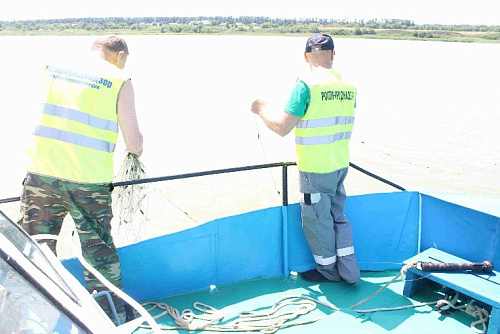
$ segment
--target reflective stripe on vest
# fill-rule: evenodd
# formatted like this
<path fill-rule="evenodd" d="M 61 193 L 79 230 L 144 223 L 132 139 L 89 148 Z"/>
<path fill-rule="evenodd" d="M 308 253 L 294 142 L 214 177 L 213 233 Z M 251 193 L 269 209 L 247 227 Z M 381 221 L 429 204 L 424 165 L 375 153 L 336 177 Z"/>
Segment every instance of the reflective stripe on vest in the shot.
<path fill-rule="evenodd" d="M 49 127 L 42 126 L 38 126 L 35 130 L 34 134 L 42 137 L 60 140 L 65 142 L 82 146 L 111 153 L 114 152 L 115 146 L 115 142 L 111 142 L 104 140 L 94 138 L 84 135 Z M 79 111 L 46 103 L 44 107 L 43 114 L 51 115 L 81 123 L 102 130 L 108 130 L 114 133 L 118 133 L 118 122 L 104 119 L 84 113 Z"/>
<path fill-rule="evenodd" d="M 337 141 L 346 139 L 350 139 L 351 135 L 351 132 L 343 132 L 341 133 L 337 133 L 337 134 L 321 136 L 311 137 L 296 137 L 296 141 L 295 139 L 296 144 L 301 145 L 314 145 L 331 144 Z"/>
<path fill-rule="evenodd" d="M 76 145 L 82 146 L 93 149 L 110 153 L 114 152 L 115 144 L 86 136 L 77 134 L 70 132 L 52 128 L 42 126 L 38 126 L 33 133 L 37 136 L 53 139 Z"/>
<path fill-rule="evenodd" d="M 323 69 L 315 72 L 303 80 L 309 87 L 311 95 L 311 102 L 304 117 L 299 122 L 295 129 L 295 137 L 298 169 L 303 172 L 322 173 L 329 173 L 347 167 L 349 163 L 349 143 L 354 122 L 354 110 L 356 91 L 354 86 L 343 81 L 340 75 L 332 70 Z"/>
<path fill-rule="evenodd" d="M 59 106 L 47 103 L 44 107 L 43 113 L 64 118 L 70 119 L 78 122 L 85 123 L 93 127 L 98 128 L 104 130 L 109 130 L 114 132 L 118 132 L 118 124 L 116 121 L 112 121 L 104 119 L 94 116 L 88 114 L 77 110 L 66 108 Z"/>
<path fill-rule="evenodd" d="M 302 120 L 298 122 L 297 128 L 304 128 L 323 127 L 337 125 L 353 124 L 354 122 L 354 117 L 350 116 L 340 116 L 336 117 L 333 117 L 321 119 L 314 119 Z"/>
<path fill-rule="evenodd" d="M 121 77 L 121 73 L 112 65 L 102 59 L 83 68 L 75 70 L 47 66 L 44 77 L 44 89 L 43 93 L 46 98 L 43 105 L 41 123 L 35 128 L 34 135 L 35 140 L 29 151 L 29 159 L 28 171 L 39 174 L 80 183 L 107 183 L 112 182 L 114 176 L 113 157 L 119 130 L 117 114 L 117 102 L 119 93 L 126 79 Z"/>

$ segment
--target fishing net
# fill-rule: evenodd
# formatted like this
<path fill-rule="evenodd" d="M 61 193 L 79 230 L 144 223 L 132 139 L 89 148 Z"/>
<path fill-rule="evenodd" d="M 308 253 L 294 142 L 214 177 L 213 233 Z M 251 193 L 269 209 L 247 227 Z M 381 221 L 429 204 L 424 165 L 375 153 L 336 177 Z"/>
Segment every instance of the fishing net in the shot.
<path fill-rule="evenodd" d="M 125 158 L 116 177 L 118 182 L 125 183 L 125 185 L 115 187 L 112 193 L 114 220 L 114 237 L 117 243 L 122 243 L 133 242 L 141 239 L 146 231 L 148 220 L 144 213 L 143 207 L 145 202 L 148 184 L 127 184 L 127 182 L 145 178 L 146 174 L 144 166 L 136 154 L 128 153 Z"/>
<path fill-rule="evenodd" d="M 170 200 L 166 183 L 149 182 L 145 167 L 136 154 L 127 153 L 116 177 L 115 187 L 112 193 L 113 207 L 113 236 L 116 246 L 123 246 L 157 236 L 170 233 L 195 225 L 199 224 Z M 141 183 L 133 182 L 141 179 L 148 182 Z"/>

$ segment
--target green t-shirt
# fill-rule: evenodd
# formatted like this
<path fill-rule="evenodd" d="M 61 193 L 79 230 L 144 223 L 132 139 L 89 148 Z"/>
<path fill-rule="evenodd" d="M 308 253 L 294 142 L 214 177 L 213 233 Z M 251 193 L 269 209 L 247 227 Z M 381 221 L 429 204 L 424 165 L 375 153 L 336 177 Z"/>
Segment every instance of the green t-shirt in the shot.
<path fill-rule="evenodd" d="M 309 88 L 305 82 L 301 80 L 298 80 L 293 90 L 290 95 L 289 99 L 284 109 L 287 112 L 295 116 L 302 117 L 304 116 L 309 105 L 310 101 L 310 92 Z"/>
<path fill-rule="evenodd" d="M 304 116 L 310 103 L 311 97 L 309 87 L 304 81 L 300 80 L 295 84 L 294 88 L 284 109 L 287 112 L 295 116 L 302 117 Z M 356 109 L 356 100 L 354 106 Z"/>

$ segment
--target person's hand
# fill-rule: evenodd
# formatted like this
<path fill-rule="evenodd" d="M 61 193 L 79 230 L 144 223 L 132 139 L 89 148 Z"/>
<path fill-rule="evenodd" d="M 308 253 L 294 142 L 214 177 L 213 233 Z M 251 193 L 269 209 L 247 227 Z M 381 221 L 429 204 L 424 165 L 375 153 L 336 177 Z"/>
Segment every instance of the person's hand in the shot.
<path fill-rule="evenodd" d="M 263 108 L 265 108 L 267 104 L 265 103 L 267 102 L 257 99 L 255 100 L 254 100 L 250 108 L 253 113 L 259 115 Z"/>

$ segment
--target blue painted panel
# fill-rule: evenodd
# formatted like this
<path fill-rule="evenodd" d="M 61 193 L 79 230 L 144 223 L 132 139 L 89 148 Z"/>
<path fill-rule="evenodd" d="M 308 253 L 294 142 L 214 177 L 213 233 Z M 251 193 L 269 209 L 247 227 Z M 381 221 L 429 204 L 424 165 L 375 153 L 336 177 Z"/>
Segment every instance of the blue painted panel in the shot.
<path fill-rule="evenodd" d="M 218 284 L 224 284 L 241 280 L 250 279 L 260 277 L 270 277 L 282 274 L 282 218 L 281 207 L 274 207 L 245 214 L 222 219 L 218 221 L 219 227 Z"/>
<path fill-rule="evenodd" d="M 136 300 L 140 301 L 163 297 L 178 293 L 200 289 L 207 287 L 215 281 L 217 269 L 216 233 L 217 229 L 216 223 L 203 225 L 197 228 L 148 240 L 118 249 L 122 270 L 122 279 L 124 290 Z M 62 260 L 63 265 L 84 285 L 83 270 L 77 258 Z"/>
<path fill-rule="evenodd" d="M 428 195 L 432 197 L 440 199 L 447 202 L 456 204 L 465 207 L 488 214 L 493 216 L 500 217 L 500 196 L 496 196 L 477 194 L 452 193 L 448 192 L 433 192 L 427 191 L 421 194 Z"/>
<path fill-rule="evenodd" d="M 211 284 L 218 285 L 252 278 L 277 276 L 281 274 L 282 245 L 281 236 L 281 208 L 277 207 L 216 220 L 191 229 L 145 241 L 119 249 L 119 254 L 122 265 L 122 277 L 125 291 L 138 301 L 147 300 L 184 292 L 208 288 Z"/>
<path fill-rule="evenodd" d="M 393 193 L 375 194 L 347 197 L 345 212 L 352 225 L 355 250 L 358 262 L 361 270 L 389 270 L 400 269 L 403 261 L 417 253 L 418 247 L 419 199 L 418 193 L 412 192 L 397 192 Z M 300 205 L 289 205 L 289 246 L 290 252 L 289 262 L 291 270 L 300 272 L 315 268 L 315 263 L 302 231 L 300 213 Z"/>
<path fill-rule="evenodd" d="M 122 266 L 122 278 L 125 291 L 137 300 L 146 300 L 207 287 L 215 281 L 216 273 L 216 234 L 207 234 L 190 239 L 188 234 L 185 239 L 162 237 L 150 243 L 143 243 L 138 247 L 128 247 L 119 250 L 119 254 Z"/>
<path fill-rule="evenodd" d="M 395 192 L 393 193 L 374 194 L 348 197 L 345 210 L 346 215 L 351 222 L 355 249 L 357 260 L 361 270 L 389 270 L 400 269 L 404 260 L 418 253 L 419 205 L 419 194 L 415 192 Z"/>
<path fill-rule="evenodd" d="M 474 262 L 480 262 L 484 260 L 490 260 L 495 264 L 500 262 L 500 218 L 496 216 L 491 215 L 438 199 L 431 196 L 422 195 L 422 251 L 432 247 Z"/>
<path fill-rule="evenodd" d="M 83 268 L 79 261 L 75 258 L 72 258 L 68 259 L 63 259 L 61 262 L 66 269 L 83 285 L 81 286 L 85 286 Z"/>
<path fill-rule="evenodd" d="M 301 209 L 299 204 L 288 205 L 288 235 L 289 265 L 291 271 L 302 272 L 315 268 L 315 262 L 302 230 Z"/>

